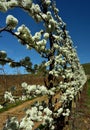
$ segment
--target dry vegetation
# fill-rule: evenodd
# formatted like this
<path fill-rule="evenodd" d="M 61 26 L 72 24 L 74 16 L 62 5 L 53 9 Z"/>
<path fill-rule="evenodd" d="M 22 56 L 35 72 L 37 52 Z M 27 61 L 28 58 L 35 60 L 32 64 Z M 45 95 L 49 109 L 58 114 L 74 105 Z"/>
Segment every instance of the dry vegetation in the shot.
<path fill-rule="evenodd" d="M 2 98 L 3 100 L 3 95 L 5 90 L 10 90 L 12 86 L 16 86 L 16 90 L 18 91 L 15 91 L 14 95 L 16 95 L 20 96 L 21 92 L 22 94 L 21 83 L 23 82 L 27 82 L 29 84 L 42 84 L 40 85 L 44 84 L 44 77 L 39 75 L 38 76 L 30 75 L 2 75 L 4 76 L 0 76 L 0 80 L 2 84 L 1 83 L 1 87 L 2 85 L 0 93 L 1 101 L 0 100 L 1 104 L 3 102 Z M 33 103 L 34 105 L 34 102 L 38 101 L 40 102 L 45 101 L 48 105 L 48 97 L 47 95 L 45 96 L 37 97 L 37 98 L 30 100 L 32 101 L 27 101 L 18 106 L 15 107 L 1 113 L 0 116 L 0 128 L 2 128 L 8 116 L 10 117 L 12 116 L 16 116 L 18 119 L 19 120 L 25 115 L 25 111 L 28 107 L 29 109 Z M 57 108 L 61 106 L 60 102 L 59 105 L 56 101 L 56 100 L 59 101 L 56 99 L 60 98 L 60 93 L 56 93 L 56 94 L 52 99 L 53 102 L 56 102 L 55 109 L 55 110 L 59 109 Z M 37 126 L 41 123 L 36 123 L 35 127 L 36 129 L 36 125 Z"/>
<path fill-rule="evenodd" d="M 6 90 L 11 91 L 11 90 L 14 86 L 16 88 L 16 92 L 15 90 L 14 95 L 19 96 L 22 94 L 21 83 L 24 82 L 25 82 L 32 85 L 33 84 L 40 84 L 40 85 L 44 84 L 44 77 L 40 75 L 36 76 L 38 75 L 34 76 L 36 75 L 24 74 L 26 75 L 0 75 L 0 104 L 3 100 L 3 98 L 2 98 L 4 93 Z"/>
<path fill-rule="evenodd" d="M 90 130 L 90 90 L 89 92 L 90 86 L 90 81 L 89 79 L 87 87 L 85 86 L 83 91 L 82 91 L 80 100 L 77 103 L 77 105 L 75 109 L 72 109 L 75 111 L 72 111 L 72 115 L 70 119 L 70 129 L 67 130 Z M 39 75 L 38 76 L 32 75 L 1 75 L 0 78 L 0 102 L 3 102 L 3 97 L 2 99 L 5 90 L 9 90 L 13 87 L 11 86 L 15 86 L 17 91 L 15 91 L 14 95 L 18 95 L 20 96 L 22 94 L 21 85 L 22 82 L 27 82 L 29 84 L 42 84 L 40 85 L 44 84 L 44 77 Z M 30 104 L 32 104 L 32 102 L 34 102 L 34 98 L 33 101 L 27 101 L 28 102 L 23 103 L 23 104 L 11 109 L 0 114 L 0 130 L 1 130 L 2 126 L 3 128 L 3 123 L 5 123 L 6 118 L 9 116 L 14 116 L 18 117 L 19 121 L 25 114 L 25 108 L 30 107 Z M 39 98 L 38 100 L 44 99 L 40 97 Z"/>

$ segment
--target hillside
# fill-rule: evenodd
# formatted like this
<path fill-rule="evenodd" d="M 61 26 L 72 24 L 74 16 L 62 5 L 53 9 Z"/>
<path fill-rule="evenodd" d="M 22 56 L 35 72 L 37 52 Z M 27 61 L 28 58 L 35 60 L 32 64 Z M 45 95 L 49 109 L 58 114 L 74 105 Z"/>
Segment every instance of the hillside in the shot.
<path fill-rule="evenodd" d="M 15 93 L 13 94 L 17 96 L 20 95 L 18 96 L 22 95 L 22 92 L 21 85 L 24 81 L 25 82 L 29 84 L 40 84 L 40 85 L 44 84 L 44 77 L 39 75 L 38 76 L 36 75 L 24 74 L 26 75 L 0 75 L 0 102 L 4 99 L 2 98 L 4 94 L 4 93 L 7 89 L 9 91 L 13 91 L 13 93 Z M 12 90 L 16 90 L 14 91 Z"/>
<path fill-rule="evenodd" d="M 40 85 L 44 84 L 44 77 L 41 75 L 27 74 L 22 75 L 18 74 L 19 75 L 0 75 L 0 102 L 2 102 L 3 98 L 2 97 L 4 93 L 6 90 L 11 91 L 15 86 L 16 90 L 15 92 L 14 90 L 14 95 L 21 95 L 22 94 L 21 85 L 22 82 L 27 82 L 29 84 L 40 84 Z M 90 63 L 86 63 L 81 65 L 83 66 L 83 67 L 85 71 L 86 75 L 90 75 Z"/>
<path fill-rule="evenodd" d="M 83 67 L 85 71 L 86 75 L 90 75 L 90 63 L 86 63 L 81 65 L 83 66 Z"/>
<path fill-rule="evenodd" d="M 5 90 L 12 90 L 13 86 L 16 87 L 16 91 L 14 93 L 15 95 L 19 95 L 19 97 L 22 93 L 21 88 L 21 83 L 23 82 L 27 82 L 29 84 L 44 84 L 44 77 L 40 75 L 24 74 L 26 75 L 0 75 L 0 102 L 3 102 L 3 98 L 2 97 Z M 88 130 L 89 130 L 90 126 L 90 115 L 89 117 L 90 110 L 89 112 L 90 108 L 90 103 L 89 103 L 85 102 L 88 101 L 88 102 L 90 102 L 90 99 L 89 101 L 88 100 L 89 99 L 87 96 L 87 88 L 86 86 L 81 96 L 81 99 L 77 105 L 77 107 L 76 107 L 74 112 L 73 110 L 72 117 L 70 119 L 70 125 L 71 129 L 76 130 L 76 129 L 79 130 L 86 130 L 85 128 L 87 128 L 87 130 Z M 4 112 L 5 113 L 0 114 L 0 128 L 2 127 L 4 126 L 2 126 L 8 115 L 10 116 L 14 115 L 18 117 L 18 119 L 22 119 L 21 118 L 24 114 L 26 107 L 26 105 L 28 105 L 27 101 L 26 103 L 18 106 L 9 110 Z M 87 67 L 87 64 L 83 64 L 85 65 L 83 66 L 87 74 L 87 72 L 89 71 L 90 65 L 90 63 Z M 40 99 L 41 100 L 42 100 L 41 96 Z M 90 87 L 90 82 L 89 85 Z M 88 71 L 86 70 L 88 69 Z M 85 99 L 85 101 L 83 100 Z M 46 99 L 45 100 L 46 102 Z M 23 107 L 25 108 L 22 108 Z"/>

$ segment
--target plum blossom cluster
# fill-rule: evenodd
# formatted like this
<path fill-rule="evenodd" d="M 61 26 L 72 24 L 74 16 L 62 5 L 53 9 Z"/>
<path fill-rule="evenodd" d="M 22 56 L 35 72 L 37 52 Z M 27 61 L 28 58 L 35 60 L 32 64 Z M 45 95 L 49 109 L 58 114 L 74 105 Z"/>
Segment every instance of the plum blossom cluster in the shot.
<path fill-rule="evenodd" d="M 4 106 L 0 105 L 0 109 L 4 108 L 2 107 Z"/>
<path fill-rule="evenodd" d="M 11 92 L 5 91 L 4 97 L 5 101 L 10 101 L 10 103 L 14 103 L 15 101 L 14 97 L 13 97 Z"/>
<path fill-rule="evenodd" d="M 52 113 L 52 112 L 48 107 L 44 108 L 44 107 L 40 105 L 41 106 L 36 107 L 32 107 L 32 108 L 26 111 L 26 116 L 21 120 L 20 124 L 20 128 L 28 129 L 26 128 L 32 129 L 34 125 L 34 122 L 40 122 L 41 120 L 42 124 L 43 125 L 47 124 L 47 121 L 51 127 L 53 125 L 51 125 L 53 121 L 52 115 L 51 117 Z"/>
<path fill-rule="evenodd" d="M 12 15 L 8 15 L 6 18 L 6 22 L 7 26 L 11 29 L 15 29 L 18 23 L 18 20 L 14 17 Z"/>
<path fill-rule="evenodd" d="M 43 95 L 53 95 L 51 96 L 55 95 L 55 93 L 57 90 L 58 89 L 54 87 L 48 90 L 46 86 L 42 85 L 43 86 L 37 85 L 29 85 L 25 82 L 24 81 L 21 85 L 24 91 L 24 95 L 22 95 L 22 98 L 19 98 L 23 100 L 28 99 L 39 96 L 40 94 L 40 96 Z"/>
<path fill-rule="evenodd" d="M 15 130 L 13 129 L 17 130 L 15 129 L 19 130 L 23 129 L 28 130 L 32 130 L 35 124 L 35 122 L 42 122 L 42 124 L 44 127 L 47 123 L 48 122 L 50 129 L 53 130 L 54 128 L 53 124 L 52 126 L 53 120 L 52 116 L 52 112 L 47 106 L 46 108 L 39 104 L 38 108 L 37 106 L 36 108 L 35 106 L 30 109 L 27 110 L 26 113 L 25 117 L 22 118 L 20 122 L 19 123 L 16 117 L 14 117 L 8 118 L 4 127 L 3 130 L 9 130 L 7 129 Z"/>
<path fill-rule="evenodd" d="M 32 97 L 30 98 L 38 96 L 39 95 L 43 95 L 48 94 L 48 91 L 46 87 L 45 86 L 35 85 L 29 85 L 25 82 L 23 82 L 21 86 L 23 86 L 21 87 L 25 90 L 25 94 L 28 98 Z"/>

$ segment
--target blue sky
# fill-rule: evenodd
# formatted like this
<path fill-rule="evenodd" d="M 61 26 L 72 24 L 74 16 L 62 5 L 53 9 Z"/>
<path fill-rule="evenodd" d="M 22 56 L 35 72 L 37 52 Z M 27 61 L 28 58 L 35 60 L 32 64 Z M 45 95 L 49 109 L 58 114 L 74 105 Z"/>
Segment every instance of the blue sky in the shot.
<path fill-rule="evenodd" d="M 77 51 L 80 61 L 80 63 L 86 63 L 90 62 L 90 0 L 82 0 L 84 1 L 78 0 L 56 0 L 57 7 L 59 8 L 59 14 L 63 20 L 67 25 L 67 30 L 68 30 L 70 35 L 72 38 L 75 47 L 76 45 L 77 47 Z M 9 34 L 4 32 L 5 33 L 0 34 L 3 37 L 0 37 L 0 50 L 4 50 L 7 52 L 8 56 L 13 58 L 13 59 L 17 60 L 17 61 L 23 57 L 28 56 L 32 57 L 31 58 L 31 61 L 35 64 L 40 62 L 41 61 L 39 56 L 34 50 L 30 51 L 25 48 L 25 46 L 21 46 L 20 43 L 18 43 L 16 38 L 15 38 Z M 28 14 L 20 9 L 13 9 L 15 10 L 11 10 L 6 13 L 1 13 L 0 11 L 0 27 L 3 27 L 5 24 L 5 19 L 8 14 L 12 14 L 13 15 L 20 20 L 18 25 L 24 24 L 28 27 L 30 28 L 32 34 L 36 33 L 35 32 L 40 30 L 41 28 L 40 24 L 35 24 L 35 23 L 31 17 L 28 17 Z M 7 65 L 6 68 L 7 73 L 11 72 L 10 69 L 9 71 Z"/>
<path fill-rule="evenodd" d="M 61 0 L 57 0 L 57 7 L 58 7 L 60 11 L 60 15 L 65 23 L 67 24 L 67 28 L 69 32 L 70 36 L 71 36 L 74 43 L 74 46 L 77 46 L 77 52 L 81 63 L 85 63 L 90 62 L 90 0 Z"/>

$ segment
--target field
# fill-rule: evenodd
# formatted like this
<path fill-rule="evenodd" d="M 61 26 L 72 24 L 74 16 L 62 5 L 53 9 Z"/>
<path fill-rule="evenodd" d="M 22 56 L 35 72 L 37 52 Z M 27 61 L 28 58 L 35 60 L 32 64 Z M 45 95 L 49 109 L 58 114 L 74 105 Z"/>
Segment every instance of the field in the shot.
<path fill-rule="evenodd" d="M 3 98 L 2 98 L 4 94 L 4 93 L 6 90 L 11 91 L 12 91 L 15 96 L 19 96 L 23 94 L 22 93 L 21 85 L 24 81 L 25 82 L 32 85 L 33 84 L 40 84 L 40 85 L 44 84 L 44 77 L 40 75 L 32 75 L 27 74 L 23 75 L 0 75 L 0 103 L 3 102 Z M 15 89 L 15 90 L 14 92 L 13 89 L 14 87 Z"/>
<path fill-rule="evenodd" d="M 70 120 L 70 130 L 89 130 L 90 126 L 90 79 L 89 79 L 86 86 L 85 85 L 84 89 L 81 94 L 81 97 L 77 103 L 76 107 L 72 112 Z M 29 84 L 42 84 L 40 85 L 44 84 L 44 77 L 43 77 L 40 75 L 32 75 L 28 74 L 30 75 L 0 75 L 0 104 L 4 102 L 3 97 L 5 89 L 6 90 L 10 90 L 8 91 L 12 90 L 13 87 L 17 88 L 15 89 L 17 90 L 13 91 L 14 95 L 18 96 L 22 95 L 21 83 L 23 82 L 27 82 Z M 3 124 L 4 124 L 7 117 L 10 116 L 14 116 L 18 117 L 19 121 L 20 120 L 22 116 L 23 117 L 25 113 L 24 109 L 31 106 L 29 105 L 33 103 L 31 102 L 34 102 L 34 98 L 32 101 L 27 101 L 24 103 L 16 104 L 16 106 L 13 106 L 13 109 L 12 106 L 5 111 L 1 113 L 0 114 L 0 128 L 2 128 Z M 38 100 L 41 100 L 41 97 L 39 97 Z M 86 72 L 87 74 L 87 71 Z"/>
<path fill-rule="evenodd" d="M 2 75 L 4 76 L 0 76 L 1 82 L 2 84 L 0 85 L 4 87 L 2 88 L 1 89 L 0 93 L 1 101 L 0 99 L 1 104 L 4 102 L 3 97 L 4 91 L 7 90 L 12 90 L 13 86 L 17 87 L 16 88 L 15 92 L 12 93 L 16 96 L 20 96 L 22 94 L 21 83 L 23 82 L 27 82 L 29 84 L 42 84 L 40 85 L 44 84 L 44 77 L 39 75 L 37 76 L 38 75 L 33 76 L 35 75 Z M 2 112 L 1 110 L 0 117 L 0 128 L 2 128 L 4 123 L 6 122 L 4 121 L 8 118 L 6 117 L 16 116 L 18 119 L 19 121 L 23 116 L 24 118 L 25 112 L 26 109 L 31 107 L 32 104 L 35 104 L 33 103 L 37 101 L 41 102 L 44 101 L 48 103 L 48 99 L 47 95 L 45 96 L 41 96 L 37 98 L 35 98 L 31 100 L 25 102 L 21 102 L 13 104 L 14 105 L 8 104 L 10 106 L 8 107 L 6 102 L 6 107 Z M 55 96 L 53 99 L 53 102 L 56 98 L 57 100 L 60 96 L 60 92 L 59 95 L 57 92 Z M 55 109 L 56 109 L 62 104 L 60 103 L 59 103 L 55 105 Z M 38 124 L 39 126 L 39 123 L 36 123 L 35 128 L 36 128 Z M 4 82 L 5 81 L 7 82 Z"/>

